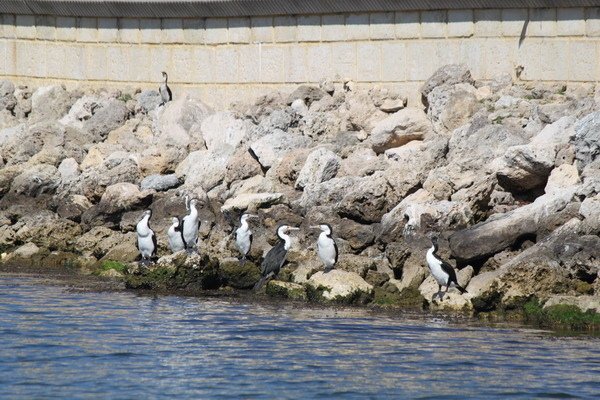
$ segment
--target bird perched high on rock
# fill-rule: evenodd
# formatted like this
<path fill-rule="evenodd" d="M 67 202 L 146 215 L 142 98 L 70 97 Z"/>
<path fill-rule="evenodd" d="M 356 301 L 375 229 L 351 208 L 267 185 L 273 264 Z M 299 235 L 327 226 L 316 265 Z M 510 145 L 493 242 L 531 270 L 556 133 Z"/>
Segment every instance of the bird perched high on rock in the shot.
<path fill-rule="evenodd" d="M 316 226 L 309 227 L 315 229 L 320 229 L 321 231 L 317 240 L 317 252 L 320 258 L 324 262 L 326 272 L 334 268 L 339 256 L 338 248 L 335 241 L 332 237 L 332 229 L 330 225 L 325 223 L 323 223 Z"/>
<path fill-rule="evenodd" d="M 149 225 L 149 221 L 152 214 L 152 210 L 146 210 L 141 219 L 136 226 L 137 240 L 137 245 L 142 257 L 141 263 L 145 264 L 150 262 L 152 257 L 156 256 L 157 244 L 156 235 Z"/>
<path fill-rule="evenodd" d="M 293 227 L 286 225 L 280 225 L 276 230 L 279 241 L 274 247 L 270 249 L 261 264 L 261 278 L 257 283 L 254 288 L 256 290 L 260 289 L 267 281 L 278 274 L 286 259 L 288 251 L 291 246 L 291 238 L 287 233 L 290 231 L 299 230 L 299 228 Z"/>
<path fill-rule="evenodd" d="M 455 286 L 461 293 L 465 293 L 467 291 L 459 285 L 455 271 L 453 267 L 442 259 L 437 255 L 438 247 L 438 240 L 436 236 L 431 237 L 432 247 L 426 252 L 426 258 L 430 271 L 437 282 L 439 287 L 438 292 L 433 295 L 432 300 L 437 294 L 442 301 L 444 294 L 448 292 L 450 286 Z M 446 286 L 446 291 L 442 293 L 442 286 Z"/>
<path fill-rule="evenodd" d="M 161 73 L 163 78 L 163 82 L 159 87 L 159 93 L 161 97 L 162 102 L 160 103 L 160 107 L 161 106 L 172 100 L 172 93 L 167 83 L 168 79 L 168 76 L 166 72 L 162 71 Z"/>

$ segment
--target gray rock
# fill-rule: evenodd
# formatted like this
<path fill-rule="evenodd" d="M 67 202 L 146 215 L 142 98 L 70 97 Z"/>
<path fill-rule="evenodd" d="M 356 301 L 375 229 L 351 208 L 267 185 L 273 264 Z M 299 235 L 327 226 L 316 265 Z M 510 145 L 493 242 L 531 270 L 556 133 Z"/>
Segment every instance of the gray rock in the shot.
<path fill-rule="evenodd" d="M 562 191 L 567 188 L 573 188 L 581 183 L 579 173 L 577 169 L 574 165 L 563 164 L 553 169 L 548 178 L 544 191 L 548 194 L 556 193 Z"/>
<path fill-rule="evenodd" d="M 571 142 L 575 147 L 576 151 L 576 156 L 578 169 L 582 171 L 585 166 L 591 163 L 600 156 L 600 112 L 592 112 L 575 123 L 575 136 Z"/>
<path fill-rule="evenodd" d="M 289 133 L 285 133 L 281 131 L 277 131 L 267 135 L 252 143 L 251 149 L 263 168 L 269 168 L 279 159 L 292 150 L 302 148 L 309 147 L 312 142 L 309 138 L 295 134 Z"/>
<path fill-rule="evenodd" d="M 35 197 L 45 193 L 53 193 L 59 185 L 60 181 L 60 174 L 55 166 L 43 164 L 31 166 L 19 175 L 14 178 L 11 187 L 11 192 L 18 194 L 23 194 L 31 197 Z"/>
<path fill-rule="evenodd" d="M 463 64 L 449 64 L 443 66 L 434 72 L 434 73 L 423 85 L 420 89 L 422 96 L 426 98 L 433 89 L 444 84 L 452 85 L 462 83 L 474 84 L 474 81 L 467 66 Z"/>
<path fill-rule="evenodd" d="M 144 178 L 141 182 L 140 186 L 143 191 L 149 189 L 159 191 L 165 191 L 172 188 L 179 186 L 180 182 L 176 175 L 177 174 L 170 174 L 166 175 L 151 175 Z"/>
<path fill-rule="evenodd" d="M 407 100 L 406 98 L 398 98 L 394 99 L 385 99 L 379 107 L 380 110 L 387 113 L 394 113 L 402 109 L 406 106 Z"/>
<path fill-rule="evenodd" d="M 510 190 L 523 191 L 538 188 L 545 184 L 554 166 L 556 153 L 555 149 L 549 146 L 541 146 L 524 145 L 510 147 L 504 156 L 501 160 L 502 165 L 497 172 L 498 180 L 503 187 Z"/>
<path fill-rule="evenodd" d="M 401 146 L 413 140 L 423 140 L 425 136 L 432 132 L 431 125 L 426 115 L 422 110 L 415 108 L 405 108 L 393 114 L 376 124 L 372 131 L 370 139 L 373 150 L 377 153 L 381 153 L 388 149 Z"/>
<path fill-rule="evenodd" d="M 264 208 L 276 204 L 284 202 L 284 195 L 281 193 L 243 193 L 235 197 L 228 199 L 221 208 L 222 213 L 228 213 L 236 211 L 241 212 L 248 210 L 255 211 L 260 208 Z"/>
<path fill-rule="evenodd" d="M 537 234 L 543 227 L 545 223 L 555 217 L 554 214 L 564 209 L 572 201 L 575 190 L 566 190 L 550 195 L 544 195 L 538 198 L 532 203 L 501 215 L 496 215 L 470 228 L 452 234 L 449 239 L 452 253 L 457 259 L 468 261 L 479 259 L 493 254 L 513 245 L 518 239 L 529 234 Z"/>
<path fill-rule="evenodd" d="M 66 114 L 76 100 L 61 86 L 45 86 L 37 89 L 33 94 L 31 98 L 31 114 L 29 115 L 30 121 L 48 121 L 57 120 Z"/>
<path fill-rule="evenodd" d="M 290 94 L 287 99 L 287 103 L 288 105 L 292 104 L 295 100 L 300 99 L 304 101 L 306 105 L 310 106 L 311 103 L 329 95 L 325 91 L 315 86 L 301 85 Z"/>
<path fill-rule="evenodd" d="M 61 180 L 61 184 L 65 184 L 77 178 L 80 174 L 79 165 L 74 158 L 65 158 L 60 164 L 58 168 L 58 172 L 60 173 Z"/>
<path fill-rule="evenodd" d="M 333 178 L 336 174 L 340 166 L 341 158 L 331 151 L 324 148 L 319 148 L 310 153 L 305 163 L 300 172 L 295 184 L 296 188 L 300 189 L 304 188 L 307 184 L 314 183 L 321 183 Z"/>
<path fill-rule="evenodd" d="M 4 79 L 3 81 L 0 81 L 0 110 L 13 110 L 17 103 L 16 97 L 14 95 L 15 88 L 13 83 Z"/>
<path fill-rule="evenodd" d="M 200 150 L 191 153 L 180 163 L 175 172 L 178 178 L 185 181 L 185 186 L 191 188 L 202 187 L 204 191 L 208 191 L 219 185 L 224 179 L 226 172 L 227 163 L 229 158 L 229 152 L 222 153 L 218 152 L 213 152 L 206 150 Z"/>
<path fill-rule="evenodd" d="M 128 117 L 129 111 L 124 103 L 115 99 L 110 99 L 104 106 L 98 109 L 94 110 L 94 114 L 84 122 L 83 127 L 86 130 L 99 141 L 104 139 L 112 130 L 116 129 L 124 124 Z"/>
<path fill-rule="evenodd" d="M 283 131 L 287 131 L 290 126 L 292 122 L 292 116 L 285 110 L 273 110 L 270 114 L 262 119 L 259 125 L 259 130 L 267 134 L 279 130 Z"/>
<path fill-rule="evenodd" d="M 476 96 L 476 90 L 473 86 L 466 84 L 459 84 L 455 85 L 442 85 L 435 88 L 427 95 L 428 105 L 428 113 L 435 127 L 438 132 L 451 131 L 467 123 L 470 119 L 480 107 L 479 103 Z"/>
<path fill-rule="evenodd" d="M 210 151 L 221 151 L 228 150 L 232 153 L 248 136 L 249 132 L 248 128 L 245 122 L 236 118 L 231 112 L 218 112 L 204 118 L 201 124 L 201 133 L 205 142 L 206 148 Z"/>
<path fill-rule="evenodd" d="M 147 113 L 151 111 L 156 109 L 162 102 L 161 96 L 158 91 L 154 90 L 143 90 L 137 97 L 137 102 L 135 108 L 135 113 Z"/>
<path fill-rule="evenodd" d="M 357 298 L 370 295 L 374 287 L 368 283 L 359 275 L 355 273 L 335 269 L 326 273 L 321 271 L 314 274 L 308 279 L 307 284 L 315 289 L 324 288 L 320 295 L 326 300 L 343 302 L 352 301 Z"/>

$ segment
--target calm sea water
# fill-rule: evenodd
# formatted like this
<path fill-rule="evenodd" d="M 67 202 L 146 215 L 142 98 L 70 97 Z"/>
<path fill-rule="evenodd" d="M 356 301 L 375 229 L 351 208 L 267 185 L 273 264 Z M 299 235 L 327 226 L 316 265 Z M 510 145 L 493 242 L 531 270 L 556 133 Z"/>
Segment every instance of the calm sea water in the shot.
<path fill-rule="evenodd" d="M 580 336 L 559 337 L 547 332 L 526 329 L 471 326 L 436 318 L 375 315 L 364 310 L 297 309 L 289 305 L 277 306 L 238 303 L 212 299 L 137 296 L 131 293 L 86 292 L 70 290 L 64 286 L 41 284 L 38 279 L 0 275 L 0 398 L 106 398 L 115 399 L 170 398 L 187 399 L 210 398 L 428 398 L 598 398 L 600 394 L 600 339 Z"/>

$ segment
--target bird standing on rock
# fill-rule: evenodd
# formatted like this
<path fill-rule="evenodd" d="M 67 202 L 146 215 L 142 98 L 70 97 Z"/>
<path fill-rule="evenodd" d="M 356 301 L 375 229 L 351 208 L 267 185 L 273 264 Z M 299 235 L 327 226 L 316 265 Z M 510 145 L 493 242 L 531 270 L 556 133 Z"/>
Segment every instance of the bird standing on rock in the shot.
<path fill-rule="evenodd" d="M 317 252 L 320 258 L 323 262 L 325 266 L 325 272 L 327 272 L 334 268 L 334 267 L 337 262 L 339 253 L 338 248 L 335 241 L 332 237 L 332 229 L 330 225 L 325 223 L 323 223 L 316 226 L 312 226 L 309 228 L 317 229 L 321 229 L 317 242 Z"/>
<path fill-rule="evenodd" d="M 177 217 L 172 217 L 172 224 L 169 228 L 167 233 L 168 237 L 169 246 L 173 253 L 180 251 L 185 249 L 185 243 L 183 237 L 183 233 L 180 219 Z"/>
<path fill-rule="evenodd" d="M 181 230 L 182 228 L 183 238 L 186 250 L 189 252 L 196 250 L 198 237 L 199 221 L 199 216 L 198 211 L 196 207 L 197 201 L 196 199 L 192 199 L 188 205 L 188 197 L 186 196 L 185 200 L 186 204 L 186 208 L 189 208 L 189 214 L 184 217 L 183 216 Z"/>
<path fill-rule="evenodd" d="M 141 263 L 145 264 L 149 263 L 152 257 L 156 256 L 157 244 L 156 235 L 150 227 L 149 222 L 152 214 L 152 210 L 146 210 L 141 219 L 136 226 L 137 240 L 138 248 L 142 257 Z"/>
<path fill-rule="evenodd" d="M 437 294 L 443 301 L 443 295 L 448 292 L 451 285 L 455 286 L 461 293 L 465 293 L 467 291 L 458 284 L 456 273 L 452 266 L 440 258 L 437 254 L 438 248 L 437 237 L 431 237 L 432 247 L 426 252 L 426 258 L 430 271 L 437 282 L 439 287 L 437 292 L 432 297 L 432 301 Z M 442 286 L 446 286 L 446 291 L 442 293 Z"/>
<path fill-rule="evenodd" d="M 290 231 L 299 230 L 299 228 L 293 227 L 286 225 L 280 225 L 276 231 L 280 241 L 272 248 L 269 251 L 261 264 L 261 273 L 262 277 L 254 287 L 254 290 L 258 290 L 271 278 L 276 276 L 279 272 L 286 260 L 287 254 L 291 246 L 291 238 L 287 233 Z"/>
<path fill-rule="evenodd" d="M 236 231 L 236 244 L 242 256 L 241 263 L 244 264 L 247 256 L 251 248 L 252 240 L 252 233 L 247 219 L 259 217 L 256 215 L 244 213 L 240 219 L 241 225 Z"/>
<path fill-rule="evenodd" d="M 168 76 L 166 72 L 162 71 L 161 73 L 163 77 L 163 82 L 159 87 L 159 93 L 161 97 L 162 102 L 159 106 L 165 105 L 168 102 L 172 100 L 172 93 L 170 89 L 167 84 Z"/>

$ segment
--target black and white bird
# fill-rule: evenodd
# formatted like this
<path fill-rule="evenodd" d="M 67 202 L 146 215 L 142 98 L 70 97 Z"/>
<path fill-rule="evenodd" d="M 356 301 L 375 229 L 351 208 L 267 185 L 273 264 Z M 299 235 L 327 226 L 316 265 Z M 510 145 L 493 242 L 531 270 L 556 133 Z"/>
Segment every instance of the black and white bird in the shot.
<path fill-rule="evenodd" d="M 252 232 L 249 225 L 248 219 L 253 218 L 258 218 L 258 216 L 256 215 L 244 213 L 240 219 L 241 225 L 236 231 L 236 244 L 242 256 L 241 261 L 243 265 L 249 252 L 251 248 L 252 242 Z"/>
<path fill-rule="evenodd" d="M 188 197 L 186 196 L 185 200 L 186 206 L 189 210 L 189 214 L 182 218 L 182 226 L 181 226 L 185 247 L 188 252 L 191 252 L 196 249 L 198 237 L 199 221 L 199 216 L 197 208 L 196 209 L 197 199 L 192 199 L 188 204 Z"/>
<path fill-rule="evenodd" d="M 162 101 L 160 105 L 161 106 L 172 100 L 172 93 L 168 85 L 167 84 L 168 76 L 166 72 L 162 71 L 161 73 L 163 78 L 163 82 L 159 87 L 159 92 Z"/>
<path fill-rule="evenodd" d="M 286 225 L 280 225 L 276 231 L 279 241 L 274 247 L 272 247 L 269 251 L 261 264 L 261 278 L 254 287 L 254 290 L 258 290 L 271 278 L 276 276 L 279 272 L 286 260 L 287 254 L 291 246 L 291 237 L 287 234 L 291 231 L 299 230 L 299 228 L 293 227 Z"/>
<path fill-rule="evenodd" d="M 462 294 L 467 291 L 459 285 L 455 271 L 453 267 L 442 259 L 437 254 L 438 248 L 437 237 L 431 237 L 432 247 L 427 251 L 426 258 L 430 271 L 439 285 L 438 292 L 433 295 L 432 300 L 437 294 L 442 301 L 444 294 L 448 292 L 450 286 L 455 286 Z M 442 293 L 442 286 L 446 286 L 446 291 Z"/>
<path fill-rule="evenodd" d="M 146 210 L 141 219 L 136 226 L 137 240 L 138 248 L 142 257 L 141 262 L 145 264 L 150 262 L 152 257 L 156 256 L 157 244 L 156 235 L 149 225 L 149 221 L 152 215 L 152 210 Z"/>
<path fill-rule="evenodd" d="M 169 246 L 173 253 L 180 251 L 185 249 L 185 243 L 183 237 L 183 233 L 180 219 L 177 217 L 172 217 L 172 224 L 169 228 L 167 233 Z"/>
<path fill-rule="evenodd" d="M 337 262 L 339 254 L 337 245 L 335 241 L 332 237 L 332 229 L 330 225 L 325 223 L 322 223 L 316 226 L 312 226 L 309 228 L 317 229 L 321 229 L 317 242 L 317 251 L 318 255 L 324 264 L 326 272 L 334 268 L 334 267 Z"/>

